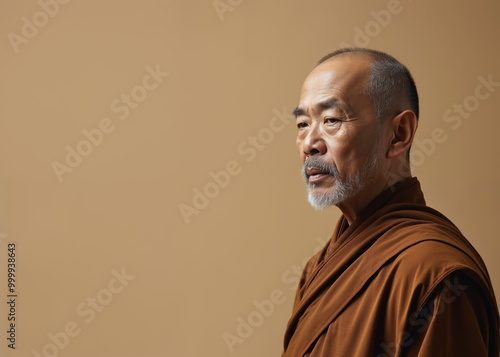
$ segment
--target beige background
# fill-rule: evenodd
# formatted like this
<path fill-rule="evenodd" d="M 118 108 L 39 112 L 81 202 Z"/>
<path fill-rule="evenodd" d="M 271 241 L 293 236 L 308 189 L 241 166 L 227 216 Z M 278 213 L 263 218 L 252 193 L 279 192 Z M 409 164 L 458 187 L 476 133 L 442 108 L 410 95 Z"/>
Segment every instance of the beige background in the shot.
<path fill-rule="evenodd" d="M 421 121 L 417 139 L 427 143 L 436 127 L 446 133 L 446 140 L 423 148 L 413 172 L 421 180 L 428 203 L 453 219 L 486 260 L 496 292 L 500 295 L 499 230 L 500 172 L 498 162 L 499 88 L 493 88 L 487 99 L 473 101 L 480 75 L 500 82 L 499 1 L 464 2 L 417 0 L 354 2 L 346 0 L 221 1 L 231 8 L 219 17 L 211 0 L 131 1 L 72 1 L 52 7 L 53 16 L 29 39 L 12 46 L 8 33 L 22 35 L 23 17 L 31 21 L 42 8 L 36 1 L 0 2 L 1 66 L 0 105 L 0 234 L 0 316 L 2 356 L 36 356 L 33 349 L 42 355 L 82 357 L 171 356 L 280 356 L 283 332 L 291 310 L 295 272 L 332 232 L 339 214 L 336 208 L 317 213 L 306 202 L 295 145 L 294 121 L 274 132 L 268 129 L 276 111 L 289 113 L 296 107 L 301 83 L 319 58 L 344 43 L 364 45 L 391 53 L 412 69 L 421 97 Z M 85 138 L 81 131 L 98 128 L 102 118 L 108 118 L 114 129 L 59 183 L 51 163 L 65 164 L 66 145 L 74 149 Z M 10 240 L 18 244 L 17 301 L 17 350 L 7 349 L 6 248 Z M 170 73 L 154 90 L 134 94 L 146 96 L 123 121 L 109 106 L 143 82 L 148 66 Z M 207 207 L 183 220 L 179 205 L 193 205 L 193 190 L 213 185 L 210 173 L 225 170 L 228 163 L 239 165 L 227 186 L 212 194 Z M 454 130 L 455 122 L 445 122 L 443 113 L 466 100 L 472 110 Z M 222 336 L 238 335 L 238 323 L 251 316 L 255 327 L 229 349 Z M 261 322 L 255 302 L 269 299 L 273 292 L 282 296 Z M 110 293 L 108 283 L 119 289 L 111 270 L 121 271 L 136 277 L 118 293 Z M 78 307 L 97 296 L 100 310 L 88 324 Z M 60 337 L 68 322 L 80 332 L 74 337 Z M 249 135 L 264 141 L 252 157 Z M 62 350 L 50 348 L 50 334 L 58 336 Z M 43 15 L 38 14 L 37 23 L 43 25 Z"/>

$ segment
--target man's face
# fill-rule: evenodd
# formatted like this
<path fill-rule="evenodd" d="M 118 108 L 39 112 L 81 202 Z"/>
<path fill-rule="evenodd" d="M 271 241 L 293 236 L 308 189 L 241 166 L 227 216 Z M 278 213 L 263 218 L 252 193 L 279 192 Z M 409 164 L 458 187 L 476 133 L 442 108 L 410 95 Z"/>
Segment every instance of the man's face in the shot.
<path fill-rule="evenodd" d="M 367 56 L 360 54 L 344 54 L 332 58 L 315 68 L 307 78 L 302 88 L 299 105 L 296 110 L 298 132 L 296 144 L 304 167 L 303 172 L 308 188 L 310 203 L 319 210 L 330 205 L 349 204 L 356 205 L 356 201 L 370 185 L 380 179 L 382 162 L 384 155 L 381 145 L 381 131 L 376 120 L 372 100 L 362 93 L 367 84 L 371 61 Z"/>

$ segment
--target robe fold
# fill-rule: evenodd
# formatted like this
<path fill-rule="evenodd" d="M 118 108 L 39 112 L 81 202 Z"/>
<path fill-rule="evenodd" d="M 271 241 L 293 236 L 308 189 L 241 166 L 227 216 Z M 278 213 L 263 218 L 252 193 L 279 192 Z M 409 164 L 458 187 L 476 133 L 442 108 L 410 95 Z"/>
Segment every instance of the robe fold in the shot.
<path fill-rule="evenodd" d="M 296 295 L 293 310 L 285 334 L 283 357 L 326 357 L 455 356 L 499 356 L 499 316 L 495 297 L 486 267 L 478 253 L 454 225 L 444 216 L 426 205 L 418 180 L 411 178 L 399 183 L 385 191 L 372 201 L 350 226 L 344 216 L 340 218 L 331 240 L 305 266 Z"/>

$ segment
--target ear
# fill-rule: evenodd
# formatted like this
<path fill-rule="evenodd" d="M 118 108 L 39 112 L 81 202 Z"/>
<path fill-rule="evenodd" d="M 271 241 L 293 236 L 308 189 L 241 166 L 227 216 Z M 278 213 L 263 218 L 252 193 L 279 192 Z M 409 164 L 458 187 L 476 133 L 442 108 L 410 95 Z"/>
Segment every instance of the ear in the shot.
<path fill-rule="evenodd" d="M 391 119 L 391 142 L 387 152 L 387 158 L 394 158 L 402 154 L 405 154 L 409 150 L 414 138 L 415 133 L 417 129 L 418 123 L 415 113 L 410 110 L 406 110 Z"/>

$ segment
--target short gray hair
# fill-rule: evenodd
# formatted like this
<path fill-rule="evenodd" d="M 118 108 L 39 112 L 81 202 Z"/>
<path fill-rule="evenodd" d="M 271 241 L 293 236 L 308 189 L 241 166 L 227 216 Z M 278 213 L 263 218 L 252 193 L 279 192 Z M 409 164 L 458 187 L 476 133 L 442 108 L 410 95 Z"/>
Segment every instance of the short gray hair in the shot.
<path fill-rule="evenodd" d="M 419 100 L 415 82 L 409 70 L 401 63 L 391 56 L 383 52 L 364 48 L 344 48 L 335 51 L 323 57 L 318 63 L 318 65 L 333 57 L 344 54 L 355 53 L 364 53 L 371 57 L 373 61 L 368 83 L 363 93 L 372 100 L 376 117 L 379 124 L 390 115 L 394 114 L 395 106 L 402 102 L 407 102 L 411 109 L 419 120 Z"/>

